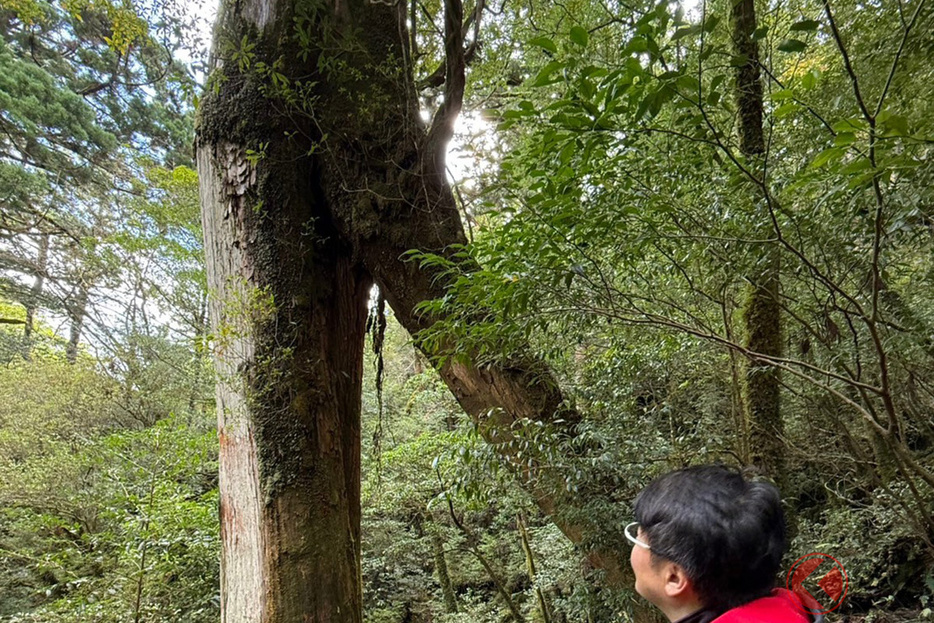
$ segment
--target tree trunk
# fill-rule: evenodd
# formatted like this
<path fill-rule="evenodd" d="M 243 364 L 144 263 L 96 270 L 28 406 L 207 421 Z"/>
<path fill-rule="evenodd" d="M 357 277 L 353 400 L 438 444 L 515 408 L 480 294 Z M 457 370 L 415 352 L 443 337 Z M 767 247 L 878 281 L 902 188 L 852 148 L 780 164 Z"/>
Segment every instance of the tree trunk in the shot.
<path fill-rule="evenodd" d="M 36 274 L 34 282 L 30 292 L 30 296 L 26 306 L 26 316 L 24 330 L 24 341 L 23 354 L 26 359 L 30 359 L 32 333 L 34 329 L 34 323 L 35 315 L 43 289 L 48 260 L 49 240 L 49 234 L 45 233 L 40 235 L 38 252 L 36 266 Z"/>
<path fill-rule="evenodd" d="M 372 281 L 331 227 L 310 156 L 313 124 L 309 117 L 291 118 L 267 95 L 261 74 L 215 59 L 214 80 L 223 80 L 218 90 L 205 96 L 200 112 L 197 148 L 212 327 L 218 378 L 216 394 L 220 443 L 221 607 L 223 623 L 361 622 L 360 549 L 360 418 L 364 339 L 368 294 Z M 287 60 L 282 70 L 292 76 L 310 73 L 291 40 L 294 13 L 289 3 L 249 0 L 223 6 L 215 41 L 217 50 L 249 38 L 270 64 L 281 56 Z"/>
<path fill-rule="evenodd" d="M 744 382 L 744 404 L 750 437 L 743 445 L 748 449 L 751 462 L 777 481 L 784 481 L 783 425 L 780 408 L 780 377 L 778 368 L 752 358 L 746 367 Z M 734 53 L 747 61 L 737 67 L 735 89 L 739 119 L 740 150 L 748 159 L 760 161 L 765 151 L 763 132 L 763 93 L 760 79 L 758 45 L 754 37 L 757 24 L 754 0 L 732 0 Z M 750 284 L 744 308 L 745 347 L 753 352 L 774 357 L 782 356 L 779 289 L 780 285 L 780 258 L 777 246 L 770 245 L 747 278 Z M 762 214 L 763 222 L 769 224 L 760 228 L 767 238 L 771 232 L 771 222 L 767 214 Z"/>
<path fill-rule="evenodd" d="M 429 525 L 428 529 L 433 551 L 435 569 L 441 589 L 446 613 L 457 613 L 458 609 L 456 597 L 450 577 L 445 554 L 444 541 L 441 532 L 441 526 L 433 523 Z"/>
<path fill-rule="evenodd" d="M 542 588 L 536 584 L 536 578 L 537 574 L 533 552 L 531 548 L 526 521 L 521 511 L 517 516 L 517 526 L 523 551 L 525 555 L 527 571 L 531 582 L 534 586 L 539 617 L 538 620 L 542 623 L 550 623 L 551 619 L 547 602 Z"/>
<path fill-rule="evenodd" d="M 198 160 L 218 382 L 217 395 L 221 445 L 222 615 L 223 622 L 360 621 L 359 520 L 359 408 L 367 293 L 373 277 L 403 326 L 414 334 L 437 320 L 414 311 L 420 302 L 443 295 L 446 281 L 401 256 L 411 249 L 451 254 L 450 246 L 466 242 L 457 207 L 444 176 L 443 156 L 463 92 L 463 63 L 447 62 L 449 91 L 431 129 L 421 122 L 409 60 L 405 10 L 401 4 L 347 0 L 310 8 L 293 0 L 245 0 L 224 3 L 215 33 L 215 46 L 227 60 L 214 59 L 209 91 L 202 100 L 198 128 Z M 540 505 L 576 544 L 600 527 L 556 518 L 556 489 L 532 476 L 534 467 L 514 459 L 512 424 L 522 418 L 547 421 L 569 436 L 580 416 L 562 407 L 562 396 L 551 373 L 532 357 L 518 358 L 509 368 L 483 368 L 449 360 L 439 370 L 456 397 Z M 606 569 L 609 581 L 620 582 L 622 569 L 615 547 L 589 555 L 593 565 Z M 449 53 L 463 40 L 457 29 L 459 0 L 446 0 Z"/>
<path fill-rule="evenodd" d="M 204 398 L 202 392 L 202 385 L 205 369 L 204 348 L 208 331 L 207 320 L 208 307 L 207 292 L 200 296 L 199 311 L 195 321 L 194 339 L 195 343 L 195 367 L 188 402 L 188 411 L 195 414 L 196 408 L 203 413 Z"/>
<path fill-rule="evenodd" d="M 68 308 L 68 314 L 71 321 L 69 335 L 69 340 L 66 346 L 66 358 L 69 363 L 73 363 L 76 361 L 80 339 L 86 314 L 86 310 L 89 296 L 90 285 L 82 279 L 78 287 L 78 293 L 74 300 L 69 303 Z"/>

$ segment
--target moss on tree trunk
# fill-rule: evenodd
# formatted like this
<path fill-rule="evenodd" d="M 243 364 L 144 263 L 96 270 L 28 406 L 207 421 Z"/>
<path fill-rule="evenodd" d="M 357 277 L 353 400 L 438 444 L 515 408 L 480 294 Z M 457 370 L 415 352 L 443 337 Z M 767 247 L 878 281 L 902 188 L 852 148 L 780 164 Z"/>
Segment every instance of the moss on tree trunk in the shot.
<path fill-rule="evenodd" d="M 780 371 L 766 361 L 752 357 L 746 367 L 743 386 L 744 411 L 748 424 L 749 437 L 742 446 L 749 449 L 748 459 L 763 472 L 780 482 L 785 478 L 784 470 L 783 425 L 780 406 Z M 734 89 L 738 112 L 740 151 L 753 162 L 757 172 L 763 167 L 765 148 L 763 133 L 763 93 L 760 78 L 758 44 L 754 36 L 757 26 L 755 0 L 731 0 L 734 53 L 746 61 L 737 66 Z M 759 261 L 746 277 L 750 285 L 744 307 L 743 320 L 745 339 L 744 346 L 748 351 L 769 357 L 782 357 L 780 289 L 780 254 L 774 244 L 764 243 Z M 757 215 L 764 238 L 771 237 L 771 220 L 763 207 L 762 214 Z M 757 190 L 750 186 L 751 205 L 760 204 Z"/>

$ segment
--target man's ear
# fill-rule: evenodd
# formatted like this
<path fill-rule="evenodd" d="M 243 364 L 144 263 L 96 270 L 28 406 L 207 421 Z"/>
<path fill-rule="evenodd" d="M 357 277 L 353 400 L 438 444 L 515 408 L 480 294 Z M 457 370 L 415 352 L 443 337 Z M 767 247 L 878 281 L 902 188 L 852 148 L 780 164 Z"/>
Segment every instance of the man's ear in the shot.
<path fill-rule="evenodd" d="M 673 598 L 695 598 L 695 593 L 693 584 L 682 566 L 672 562 L 666 565 L 664 591 L 667 596 Z"/>

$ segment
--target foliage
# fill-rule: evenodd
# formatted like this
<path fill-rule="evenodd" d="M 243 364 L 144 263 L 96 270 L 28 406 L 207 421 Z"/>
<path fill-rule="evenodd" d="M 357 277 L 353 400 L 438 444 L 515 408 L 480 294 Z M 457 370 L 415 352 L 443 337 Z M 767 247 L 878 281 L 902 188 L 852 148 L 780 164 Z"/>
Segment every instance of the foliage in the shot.
<path fill-rule="evenodd" d="M 749 361 L 781 369 L 788 509 L 802 527 L 792 549 L 803 554 L 823 542 L 853 553 L 853 564 L 874 578 L 874 585 L 854 587 L 849 608 L 869 608 L 888 590 L 889 605 L 914 606 L 924 591 L 921 581 L 934 553 L 929 509 L 934 493 L 930 331 L 934 310 L 921 293 L 931 289 L 930 164 L 929 81 L 917 80 L 931 44 L 932 9 L 929 5 L 853 7 L 800 2 L 763 13 L 757 38 L 765 97 L 767 154 L 758 159 L 739 151 L 733 73 L 746 59 L 735 58 L 730 42 L 729 6 L 711 1 L 687 15 L 674 2 L 635 5 L 627 20 L 581 11 L 551 32 L 541 32 L 527 41 L 528 79 L 508 108 L 496 113 L 506 154 L 479 218 L 490 227 L 454 256 L 420 255 L 421 266 L 443 269 L 455 282 L 446 297 L 425 304 L 422 311 L 445 319 L 418 337 L 432 349 L 451 344 L 442 359 L 481 355 L 481 361 L 504 363 L 531 343 L 562 372 L 596 439 L 587 453 L 612 454 L 607 472 L 624 484 L 621 503 L 651 474 L 678 465 L 715 460 L 747 465 L 752 451 L 740 382 Z M 744 348 L 742 320 L 748 275 L 774 254 L 780 257 L 784 359 Z M 886 567 L 868 560 L 882 551 L 849 532 L 849 544 L 830 534 L 842 525 L 859 526 L 867 517 L 899 519 L 903 528 L 886 541 L 900 562 Z M 601 486 L 600 470 L 583 466 L 589 486 Z"/>
<path fill-rule="evenodd" d="M 128 427 L 124 410 L 113 399 L 120 386 L 85 363 L 70 364 L 54 359 L 8 364 L 0 373 L 0 394 L 6 407 L 0 418 L 0 500 L 4 510 L 0 519 L 0 548 L 4 552 L 0 575 L 0 618 L 11 621 L 71 621 L 77 617 L 99 621 L 124 621 L 138 616 L 156 620 L 210 621 L 218 614 L 216 439 L 211 422 L 200 415 L 168 415 L 148 428 Z"/>
<path fill-rule="evenodd" d="M 114 316 L 127 297 L 138 304 L 137 292 L 114 293 L 125 285 L 150 290 L 141 297 L 177 296 L 176 289 L 164 287 L 178 281 L 185 290 L 198 281 L 200 248 L 197 196 L 189 191 L 196 182 L 187 145 L 192 141 L 194 80 L 187 66 L 178 60 L 189 44 L 183 34 L 191 19 L 169 2 L 150 7 L 96 0 L 38 3 L 27 0 L 0 4 L 0 96 L 4 130 L 0 145 L 0 294 L 27 309 L 23 351 L 28 357 L 34 315 L 42 311 L 68 320 L 70 358 L 74 357 L 82 336 L 105 347 L 113 340 Z M 156 274 L 161 262 L 176 264 L 167 272 Z M 176 219 L 168 232 L 166 215 Z M 134 308 L 124 315 L 137 319 Z M 199 309 L 200 297 L 195 296 L 194 310 Z"/>
<path fill-rule="evenodd" d="M 621 536 L 633 497 L 649 479 L 673 467 L 716 460 L 745 466 L 751 451 L 740 380 L 750 360 L 782 368 L 786 503 L 795 528 L 789 558 L 818 549 L 836 554 L 851 574 L 846 613 L 931 607 L 934 591 L 932 333 L 931 183 L 933 6 L 923 2 L 849 4 L 799 0 L 763 9 L 755 36 L 760 48 L 768 152 L 760 159 L 739 151 L 733 74 L 746 60 L 732 53 L 728 3 L 709 0 L 688 14 L 673 2 L 595 3 L 542 1 L 493 7 L 474 2 L 469 30 L 468 118 L 481 130 L 474 144 L 476 177 L 457 189 L 474 240 L 451 255 L 414 258 L 455 278 L 447 297 L 425 304 L 423 312 L 447 319 L 415 338 L 428 346 L 451 345 L 442 362 L 469 356 L 481 367 L 532 349 L 545 355 L 582 420 L 570 439 L 535 421 L 518 421 L 511 442 L 537 484 L 560 488 L 568 509 L 605 529 L 574 548 L 524 492 L 391 316 L 364 389 L 362 516 L 366 619 L 371 622 L 541 620 L 537 590 L 548 605 L 550 621 L 626 621 L 636 596 L 600 588 L 599 573 L 582 560 L 588 547 L 626 548 Z M 202 355 L 208 334 L 196 173 L 189 166 L 194 81 L 177 59 L 184 23 L 171 14 L 143 20 L 141 7 L 125 3 L 2 1 L 0 11 L 0 320 L 0 621 L 216 620 L 219 606 L 216 445 L 207 402 L 213 379 Z M 773 251 L 780 257 L 784 359 L 767 358 L 742 347 L 747 279 Z M 426 111 L 441 104 L 443 2 L 412 3 L 413 61 Z M 228 52 L 241 71 L 257 71 L 272 94 L 295 106 L 312 106 L 280 72 L 282 63 L 261 65 L 247 35 Z M 336 54 L 323 56 L 322 72 L 347 71 Z M 528 566 L 520 525 L 526 526 L 535 573 Z M 262 143 L 247 155 L 252 166 L 267 156 Z"/>

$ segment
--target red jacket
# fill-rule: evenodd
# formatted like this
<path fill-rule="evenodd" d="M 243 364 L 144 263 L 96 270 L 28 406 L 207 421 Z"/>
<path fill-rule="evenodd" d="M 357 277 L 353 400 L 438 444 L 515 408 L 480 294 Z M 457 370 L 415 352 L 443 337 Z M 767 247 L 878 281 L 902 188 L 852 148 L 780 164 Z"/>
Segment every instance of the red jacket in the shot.
<path fill-rule="evenodd" d="M 799 597 L 794 593 L 786 589 L 779 588 L 773 590 L 769 596 L 760 598 L 738 607 L 729 610 L 712 621 L 712 623 L 810 623 L 817 618 L 810 614 Z"/>

